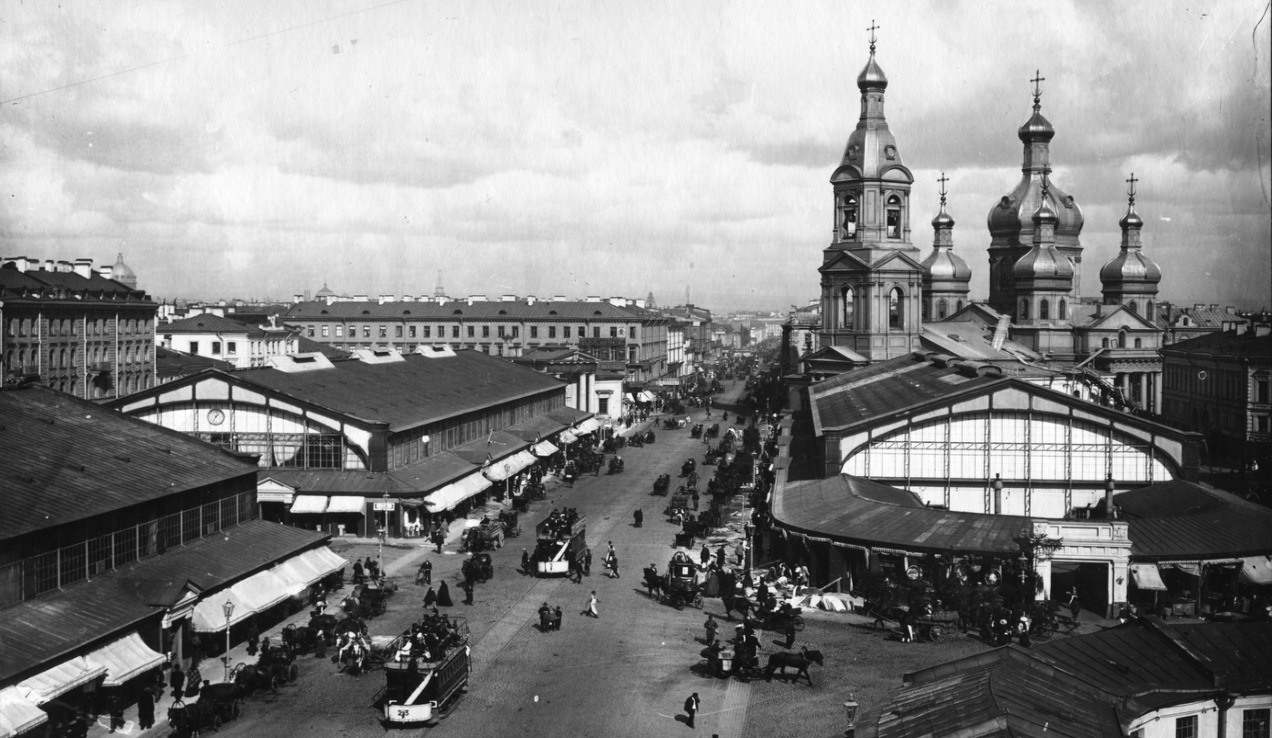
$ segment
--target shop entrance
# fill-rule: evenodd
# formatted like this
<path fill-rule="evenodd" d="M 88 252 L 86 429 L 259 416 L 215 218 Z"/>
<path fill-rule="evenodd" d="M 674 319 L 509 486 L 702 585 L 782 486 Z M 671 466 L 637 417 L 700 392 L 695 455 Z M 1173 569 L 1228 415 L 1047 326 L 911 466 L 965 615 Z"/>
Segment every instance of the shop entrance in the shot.
<path fill-rule="evenodd" d="M 1109 567 L 1108 563 L 1086 563 L 1053 561 L 1051 565 L 1051 598 L 1062 603 L 1067 603 L 1070 589 L 1075 588 L 1082 608 L 1105 618 L 1108 609 Z"/>

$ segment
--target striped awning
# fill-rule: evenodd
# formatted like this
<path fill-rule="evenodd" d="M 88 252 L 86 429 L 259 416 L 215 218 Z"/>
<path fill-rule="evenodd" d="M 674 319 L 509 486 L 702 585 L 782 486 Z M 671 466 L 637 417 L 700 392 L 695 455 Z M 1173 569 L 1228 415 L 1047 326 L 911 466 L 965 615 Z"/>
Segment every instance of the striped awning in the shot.
<path fill-rule="evenodd" d="M 103 666 L 89 663 L 84 657 L 74 657 L 21 682 L 17 686 L 18 693 L 27 701 L 40 706 L 74 689 L 90 682 L 104 675 L 107 669 Z"/>
<path fill-rule="evenodd" d="M 165 660 L 164 655 L 149 648 L 137 633 L 132 633 L 88 654 L 86 658 L 90 664 L 99 665 L 105 668 L 104 687 L 118 687 L 127 681 L 161 665 Z"/>
<path fill-rule="evenodd" d="M 0 689 L 0 738 L 6 738 L 19 735 L 40 726 L 48 721 L 48 714 L 24 697 L 17 686 L 11 686 Z"/>
<path fill-rule="evenodd" d="M 290 509 L 293 514 L 320 514 L 326 511 L 328 502 L 328 498 L 324 496 L 305 495 L 295 496 L 295 498 Z"/>
<path fill-rule="evenodd" d="M 541 457 L 549 457 L 558 452 L 559 448 L 549 441 L 542 441 L 532 446 L 531 451 L 535 456 Z"/>
<path fill-rule="evenodd" d="M 271 571 L 283 582 L 289 596 L 294 596 L 306 588 L 320 581 L 329 575 L 345 567 L 347 562 L 327 547 L 307 551 L 282 562 Z"/>
<path fill-rule="evenodd" d="M 492 487 L 492 482 L 480 473 L 473 473 L 428 495 L 425 499 L 425 507 L 431 513 L 436 513 L 451 509 L 464 500 Z"/>
<path fill-rule="evenodd" d="M 523 450 L 507 458 L 492 463 L 483 469 L 483 474 L 492 481 L 502 481 L 532 465 L 537 461 L 536 457 L 528 451 Z"/>

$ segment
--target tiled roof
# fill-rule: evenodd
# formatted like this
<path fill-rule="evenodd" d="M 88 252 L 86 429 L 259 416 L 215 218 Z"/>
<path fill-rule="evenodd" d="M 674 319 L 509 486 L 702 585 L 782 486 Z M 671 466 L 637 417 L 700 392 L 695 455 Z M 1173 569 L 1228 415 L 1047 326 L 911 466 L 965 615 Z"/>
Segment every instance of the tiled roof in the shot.
<path fill-rule="evenodd" d="M 991 515 L 930 509 L 911 493 L 859 477 L 841 475 L 825 479 L 793 481 L 777 488 L 773 504 L 773 517 L 785 527 L 809 534 L 856 544 L 918 552 L 944 552 L 992 554 L 1018 553 L 1019 547 L 1014 539 L 1030 522 L 1023 516 Z"/>
<path fill-rule="evenodd" d="M 255 472 L 255 467 L 206 442 L 39 385 L 21 388 L 0 390 L 0 487 L 6 504 L 0 519 L 0 540 L 36 530 L 44 529 Z"/>
<path fill-rule="evenodd" d="M 248 325 L 239 321 L 211 314 L 201 314 L 163 324 L 156 327 L 156 332 L 161 334 L 172 333 L 244 333 L 254 336 L 262 336 L 265 332 L 257 327 Z"/>
<path fill-rule="evenodd" d="M 870 707 L 857 733 L 865 738 L 909 738 L 956 735 L 1085 738 L 1121 738 L 1123 726 L 1153 710 L 1172 705 L 1208 702 L 1215 692 L 1248 693 L 1266 691 L 1272 683 L 1265 665 L 1272 660 L 1272 623 L 1206 623 L 1169 626 L 1152 618 L 1092 634 L 1053 640 L 1029 650 L 1011 645 L 906 675 L 905 688 L 883 705 Z M 1218 687 L 1214 679 L 1215 671 L 1227 671 L 1228 684 Z"/>
<path fill-rule="evenodd" d="M 1133 557 L 1144 560 L 1163 560 L 1226 557 L 1272 554 L 1272 509 L 1242 499 L 1234 495 L 1211 487 L 1182 480 L 1172 480 L 1117 494 L 1114 499 L 1128 523 Z"/>
<path fill-rule="evenodd" d="M 371 364 L 356 360 L 334 361 L 331 368 L 303 372 L 289 373 L 270 368 L 242 370 L 232 374 L 233 381 L 261 387 L 368 422 L 386 423 L 394 431 L 425 424 L 482 408 L 540 394 L 561 391 L 565 385 L 551 377 L 480 352 L 460 350 L 453 356 L 438 358 L 410 355 L 402 361 Z"/>
<path fill-rule="evenodd" d="M 115 300 L 150 301 L 143 291 L 130 288 L 123 284 L 103 277 L 97 271 L 92 271 L 87 279 L 72 271 L 64 272 L 29 269 L 24 273 L 11 265 L 0 267 L 0 294 L 11 300 L 24 290 L 30 293 L 39 293 L 43 299 L 60 299 L 81 301 L 74 296 L 87 294 L 90 299 Z M 55 298 L 59 292 L 64 296 Z"/>
<path fill-rule="evenodd" d="M 1184 352 L 1202 354 L 1212 354 L 1265 359 L 1272 358 L 1272 334 L 1257 336 L 1255 331 L 1251 329 L 1240 335 L 1234 332 L 1216 332 L 1176 342 L 1162 348 L 1168 352 Z"/>
<path fill-rule="evenodd" d="M 433 302 L 379 302 L 361 301 L 335 302 L 329 305 L 325 302 L 305 302 L 294 304 L 280 320 L 285 321 L 293 320 L 341 318 L 347 320 L 389 319 L 394 320 L 430 320 L 447 321 L 459 318 L 467 320 L 506 320 L 569 321 L 606 320 L 635 321 L 661 318 L 658 314 L 633 306 L 619 307 L 607 302 L 562 301 L 558 302 L 537 300 L 532 304 L 522 301 L 475 301 L 470 304 L 464 299 L 440 304 Z"/>
<path fill-rule="evenodd" d="M 191 581 L 206 592 L 233 582 L 279 560 L 319 544 L 330 536 L 306 530 L 258 520 L 241 524 L 85 582 L 0 610 L 0 684 L 64 657 L 95 642 L 114 635 L 155 614 L 156 610 L 144 603 L 151 588 L 145 584 Z"/>

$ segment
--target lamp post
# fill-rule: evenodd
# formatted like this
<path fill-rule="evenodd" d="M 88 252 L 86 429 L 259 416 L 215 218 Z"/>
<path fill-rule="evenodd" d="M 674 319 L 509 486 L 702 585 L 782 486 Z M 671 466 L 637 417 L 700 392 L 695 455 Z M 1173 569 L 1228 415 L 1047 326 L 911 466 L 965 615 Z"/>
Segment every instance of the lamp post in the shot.
<path fill-rule="evenodd" d="M 859 706 L 851 692 L 848 699 L 844 704 L 847 722 L 847 726 L 845 733 L 845 738 L 854 738 L 855 734 L 855 723 L 857 715 L 858 706 Z"/>
<path fill-rule="evenodd" d="M 226 644 L 224 658 L 225 675 L 224 679 L 225 683 L 229 681 L 230 659 L 230 635 L 231 619 L 234 609 L 234 603 L 228 599 L 223 605 L 223 610 L 225 617 L 225 622 Z"/>
<path fill-rule="evenodd" d="M 384 515 L 384 522 L 379 539 L 379 547 L 378 562 L 383 567 L 383 545 L 388 532 L 388 515 L 390 502 L 390 498 L 387 490 L 383 495 L 384 505 L 383 509 Z"/>

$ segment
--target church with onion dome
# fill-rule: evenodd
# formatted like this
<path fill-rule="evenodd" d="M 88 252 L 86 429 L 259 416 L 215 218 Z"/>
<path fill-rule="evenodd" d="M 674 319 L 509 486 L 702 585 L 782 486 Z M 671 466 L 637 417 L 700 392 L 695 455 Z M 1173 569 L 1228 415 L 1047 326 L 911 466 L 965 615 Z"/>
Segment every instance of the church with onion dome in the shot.
<path fill-rule="evenodd" d="M 1023 147 L 1020 181 L 988 208 L 988 296 L 970 295 L 972 269 L 955 248 L 955 221 L 947 211 L 948 179 L 942 174 L 931 251 L 923 255 L 912 239 L 912 176 L 884 114 L 884 98 L 889 82 L 876 58 L 877 42 L 872 30 L 869 58 L 857 78 L 861 116 L 830 179 L 833 201 L 832 235 L 819 268 L 821 318 L 816 349 L 800 357 L 804 373 L 815 379 L 917 352 L 932 352 L 1017 368 L 1041 383 L 1124 409 L 1158 412 L 1161 393 L 1161 331 L 1154 318 L 1161 270 L 1144 252 L 1140 234 L 1144 224 L 1135 209 L 1135 177 L 1130 177 L 1120 253 L 1101 268 L 1099 294 L 1083 289 L 1082 272 L 1084 214 L 1076 198 L 1053 179 L 1049 145 L 1058 133 L 1042 112 L 1042 75 L 1033 76 L 1033 112 L 1016 133 Z"/>

